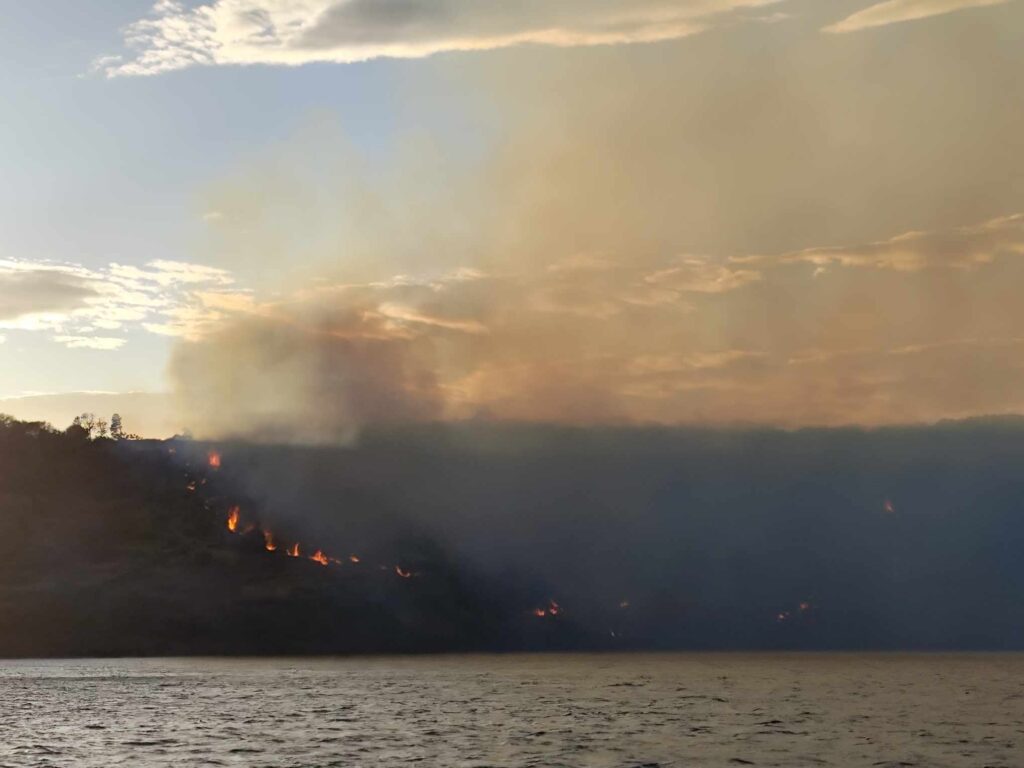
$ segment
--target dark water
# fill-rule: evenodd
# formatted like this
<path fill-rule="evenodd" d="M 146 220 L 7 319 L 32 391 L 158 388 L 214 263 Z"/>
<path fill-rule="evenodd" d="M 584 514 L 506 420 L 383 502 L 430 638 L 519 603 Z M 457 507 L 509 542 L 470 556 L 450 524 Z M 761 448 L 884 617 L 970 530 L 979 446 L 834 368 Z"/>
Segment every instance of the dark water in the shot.
<path fill-rule="evenodd" d="M 0 662 L 0 765 L 7 766 L 406 766 L 804 766 L 1024 766 L 1024 655 L 690 655 L 582 655 L 302 660 L 108 660 Z"/>

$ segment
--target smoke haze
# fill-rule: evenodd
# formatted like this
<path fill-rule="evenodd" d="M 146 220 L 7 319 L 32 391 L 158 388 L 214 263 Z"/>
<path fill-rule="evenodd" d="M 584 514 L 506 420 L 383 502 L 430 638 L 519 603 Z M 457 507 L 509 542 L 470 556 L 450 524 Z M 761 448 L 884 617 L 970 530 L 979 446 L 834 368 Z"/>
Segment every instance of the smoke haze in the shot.
<path fill-rule="evenodd" d="M 465 101 L 484 105 L 464 119 L 502 127 L 467 160 L 456 160 L 450 139 L 424 131 L 401 137 L 384 171 L 370 172 L 341 130 L 324 119 L 207 191 L 206 206 L 217 213 L 208 254 L 247 278 L 257 291 L 243 306 L 208 306 L 217 319 L 179 347 L 170 368 L 183 419 L 197 435 L 319 442 L 351 438 L 361 426 L 383 420 L 488 419 L 575 423 L 871 425 L 1018 411 L 1024 325 L 1012 288 L 1023 280 L 1024 204 L 1020 101 L 1022 54 L 994 20 L 910 40 L 810 33 L 824 24 L 810 9 L 791 25 L 748 22 L 682 41 L 629 49 L 539 52 L 525 63 L 510 53 L 493 53 L 471 77 L 455 76 L 448 87 Z M 936 54 L 955 39 L 959 60 Z M 992 119 L 971 119 L 982 103 Z"/>

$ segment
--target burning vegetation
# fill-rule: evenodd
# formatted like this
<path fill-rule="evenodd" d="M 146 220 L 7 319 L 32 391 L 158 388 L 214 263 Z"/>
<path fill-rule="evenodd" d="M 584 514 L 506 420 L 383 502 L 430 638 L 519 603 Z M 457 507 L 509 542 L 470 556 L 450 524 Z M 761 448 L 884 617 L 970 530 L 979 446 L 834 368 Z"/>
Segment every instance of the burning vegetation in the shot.
<path fill-rule="evenodd" d="M 5 422 L 0 433 L 0 655 L 247 653 L 320 653 L 553 648 L 804 647 L 939 647 L 955 627 L 993 648 L 1024 620 L 991 574 L 1016 574 L 1017 561 L 979 561 L 957 562 L 959 578 L 928 591 L 925 577 L 954 541 L 1010 542 L 1023 536 L 1018 511 L 1024 492 L 960 513 L 977 488 L 957 475 L 956 463 L 913 466 L 916 455 L 938 454 L 934 431 L 919 443 L 904 438 L 917 453 L 887 452 L 865 437 L 862 453 L 846 445 L 838 454 L 862 468 L 851 482 L 831 465 L 816 433 L 805 438 L 812 449 L 786 447 L 803 436 L 724 438 L 721 443 L 642 434 L 620 449 L 612 442 L 545 453 L 511 429 L 492 453 L 428 433 L 421 443 L 366 440 L 364 447 L 344 451 L 86 439 L 82 430 L 59 433 L 42 426 Z M 1015 438 L 984 457 L 985 477 L 1014 477 L 1024 455 Z M 878 487 L 899 489 L 901 514 L 879 514 Z M 787 485 L 785 451 L 815 485 Z M 931 480 L 913 493 L 892 468 L 903 466 Z M 738 473 L 753 477 L 749 499 L 730 480 Z M 637 477 L 659 492 L 639 506 Z M 937 510 L 923 526 L 921 510 Z M 971 432 L 971 446 L 986 445 Z"/>

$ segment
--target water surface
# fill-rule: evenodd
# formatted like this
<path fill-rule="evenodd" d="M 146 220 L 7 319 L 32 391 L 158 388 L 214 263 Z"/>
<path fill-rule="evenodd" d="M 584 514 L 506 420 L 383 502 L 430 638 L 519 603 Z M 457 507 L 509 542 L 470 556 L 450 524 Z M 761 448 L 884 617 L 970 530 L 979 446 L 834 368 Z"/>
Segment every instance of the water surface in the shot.
<path fill-rule="evenodd" d="M 0 766 L 94 767 L 125 766 L 408 766 L 499 767 L 772 766 L 1024 766 L 1024 655 L 827 655 L 625 654 L 323 659 L 208 659 L 0 661 Z"/>

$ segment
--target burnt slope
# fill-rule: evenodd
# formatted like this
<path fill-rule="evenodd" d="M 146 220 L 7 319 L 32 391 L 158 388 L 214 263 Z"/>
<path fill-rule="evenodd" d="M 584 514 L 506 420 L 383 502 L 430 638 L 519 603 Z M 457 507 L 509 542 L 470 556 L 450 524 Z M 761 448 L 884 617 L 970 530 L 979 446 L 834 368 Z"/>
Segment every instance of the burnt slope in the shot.
<path fill-rule="evenodd" d="M 355 448 L 96 440 L 6 421 L 0 429 L 0 655 L 392 652 L 585 648 L 1022 648 L 1024 628 L 1024 423 L 999 419 L 882 430 L 569 429 L 519 425 L 434 425 L 369 431 Z M 266 549 L 265 531 L 273 533 L 274 552 Z M 300 557 L 285 554 L 299 543 Z"/>

